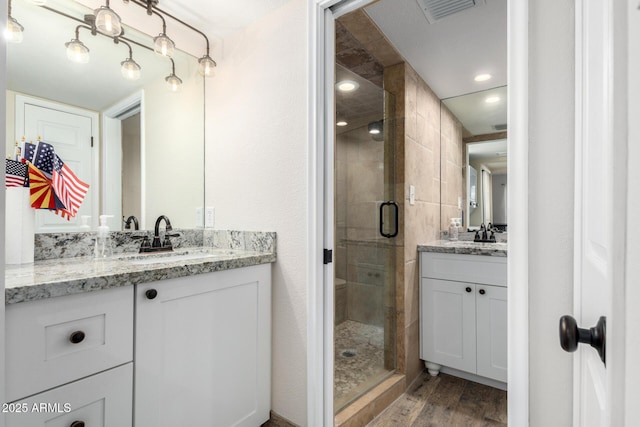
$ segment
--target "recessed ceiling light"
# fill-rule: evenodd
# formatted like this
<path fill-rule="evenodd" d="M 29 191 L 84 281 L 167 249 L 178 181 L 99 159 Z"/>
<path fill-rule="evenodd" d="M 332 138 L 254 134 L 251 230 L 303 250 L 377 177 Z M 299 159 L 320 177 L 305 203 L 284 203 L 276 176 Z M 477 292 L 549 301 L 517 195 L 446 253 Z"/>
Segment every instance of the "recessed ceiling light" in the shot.
<path fill-rule="evenodd" d="M 359 84 L 357 82 L 350 80 L 344 80 L 337 83 L 336 86 L 337 89 L 343 92 L 351 92 L 359 88 Z"/>
<path fill-rule="evenodd" d="M 380 134 L 380 130 L 375 128 L 371 129 L 369 131 L 370 134 L 374 134 L 375 135 Z"/>
<path fill-rule="evenodd" d="M 501 100 L 499 96 L 490 96 L 485 99 L 486 104 L 487 103 L 495 103 Z"/>
<path fill-rule="evenodd" d="M 347 126 L 348 123 L 346 121 L 342 120 L 336 123 L 336 125 L 341 127 L 346 126 Z"/>
<path fill-rule="evenodd" d="M 492 78 L 492 75 L 490 74 L 479 74 L 475 76 L 474 79 L 477 82 L 483 82 L 488 80 Z"/>

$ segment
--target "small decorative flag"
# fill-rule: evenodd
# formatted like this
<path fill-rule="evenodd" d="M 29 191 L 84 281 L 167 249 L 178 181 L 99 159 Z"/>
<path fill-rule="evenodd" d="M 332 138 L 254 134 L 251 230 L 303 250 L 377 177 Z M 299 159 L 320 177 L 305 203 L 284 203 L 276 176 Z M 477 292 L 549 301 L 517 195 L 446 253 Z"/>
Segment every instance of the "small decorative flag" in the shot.
<path fill-rule="evenodd" d="M 22 150 L 22 158 L 23 163 L 26 162 L 33 162 L 34 155 L 36 150 L 36 145 L 31 143 L 25 142 L 24 141 L 24 146 Z"/>
<path fill-rule="evenodd" d="M 52 183 L 54 192 L 59 198 L 65 208 L 63 210 L 68 212 L 71 217 L 75 217 L 80 207 L 89 188 L 89 185 L 79 179 L 67 165 L 58 156 L 54 154 L 53 161 Z M 59 213 L 60 215 L 69 219 L 69 217 Z"/>
<path fill-rule="evenodd" d="M 53 190 L 52 181 L 42 172 L 31 163 L 28 164 L 29 176 L 30 198 L 31 206 L 36 209 L 64 209 L 65 207 L 60 200 L 55 194 Z"/>
<path fill-rule="evenodd" d="M 6 187 L 29 187 L 28 174 L 28 168 L 26 164 L 13 160 L 9 159 L 5 159 L 6 175 Z"/>
<path fill-rule="evenodd" d="M 49 178 L 51 178 L 53 171 L 53 163 L 55 155 L 54 147 L 50 144 L 40 141 L 39 141 L 36 147 L 35 151 L 35 155 L 31 161 L 37 169 L 38 169 L 42 172 Z"/>

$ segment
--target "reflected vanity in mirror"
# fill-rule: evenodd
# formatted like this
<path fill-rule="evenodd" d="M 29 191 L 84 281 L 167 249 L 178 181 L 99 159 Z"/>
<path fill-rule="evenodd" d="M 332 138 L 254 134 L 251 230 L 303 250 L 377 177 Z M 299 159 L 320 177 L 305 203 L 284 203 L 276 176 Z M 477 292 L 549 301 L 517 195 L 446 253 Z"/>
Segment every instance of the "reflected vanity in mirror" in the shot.
<path fill-rule="evenodd" d="M 461 122 L 463 135 L 462 153 L 465 164 L 462 169 L 463 187 L 459 191 L 466 196 L 459 201 L 459 205 L 463 228 L 467 230 L 478 230 L 482 224 L 489 224 L 502 231 L 507 231 L 507 87 L 504 86 L 442 100 L 442 104 Z M 441 212 L 443 224 L 448 224 L 451 212 Z"/>
<path fill-rule="evenodd" d="M 7 115 L 6 154 L 14 157 L 15 143 L 25 137 L 27 142 L 39 139 L 52 144 L 62 159 L 90 188 L 77 216 L 69 221 L 47 211 L 36 212 L 36 232 L 65 232 L 82 231 L 81 216 L 90 216 L 90 229 L 96 230 L 99 214 L 114 215 L 109 224 L 111 230 L 123 230 L 126 217 L 135 216 L 142 230 L 152 228 L 158 215 L 168 215 L 176 228 L 192 228 L 196 226 L 196 209 L 204 206 L 204 79 L 198 72 L 198 59 L 177 49 L 171 59 L 153 52 L 153 38 L 124 24 L 124 39 L 117 43 L 111 38 L 98 34 L 92 35 L 91 28 L 81 22 L 93 10 L 70 0 L 54 0 L 41 7 L 23 0 L 13 0 L 12 13 L 25 28 L 22 43 L 9 43 L 7 47 Z M 74 62 L 65 48 L 73 39 L 79 40 L 88 48 L 89 62 Z M 132 58 L 141 68 L 139 78 L 120 70 Z"/>

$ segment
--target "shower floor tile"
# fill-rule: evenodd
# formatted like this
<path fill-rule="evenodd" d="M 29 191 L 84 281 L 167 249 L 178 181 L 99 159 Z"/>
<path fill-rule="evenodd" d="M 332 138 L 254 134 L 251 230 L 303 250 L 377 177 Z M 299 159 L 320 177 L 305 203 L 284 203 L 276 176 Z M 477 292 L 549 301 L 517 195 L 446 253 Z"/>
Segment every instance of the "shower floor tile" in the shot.
<path fill-rule="evenodd" d="M 334 408 L 339 410 L 363 392 L 375 385 L 390 372 L 384 368 L 384 335 L 383 327 L 365 324 L 348 320 L 336 326 L 334 334 Z"/>

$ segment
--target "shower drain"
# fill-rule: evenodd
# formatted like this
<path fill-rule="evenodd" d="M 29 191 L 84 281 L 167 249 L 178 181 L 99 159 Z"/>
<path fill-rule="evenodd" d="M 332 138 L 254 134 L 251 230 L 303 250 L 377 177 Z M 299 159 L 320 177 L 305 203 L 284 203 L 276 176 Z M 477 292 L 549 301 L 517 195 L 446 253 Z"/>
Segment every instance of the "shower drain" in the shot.
<path fill-rule="evenodd" d="M 352 349 L 342 350 L 341 355 L 344 357 L 351 358 L 356 356 L 356 351 Z"/>

